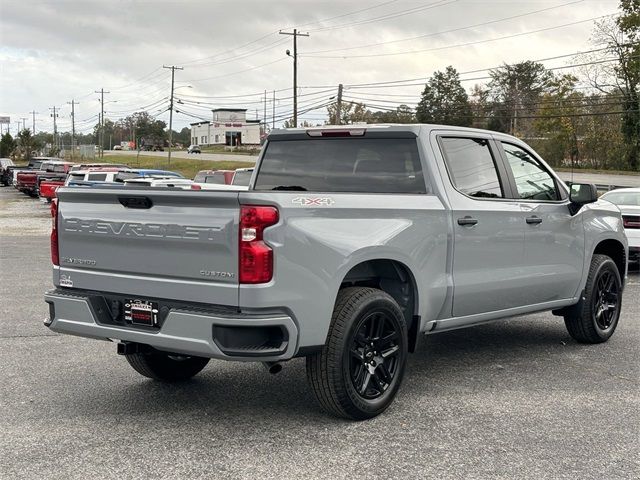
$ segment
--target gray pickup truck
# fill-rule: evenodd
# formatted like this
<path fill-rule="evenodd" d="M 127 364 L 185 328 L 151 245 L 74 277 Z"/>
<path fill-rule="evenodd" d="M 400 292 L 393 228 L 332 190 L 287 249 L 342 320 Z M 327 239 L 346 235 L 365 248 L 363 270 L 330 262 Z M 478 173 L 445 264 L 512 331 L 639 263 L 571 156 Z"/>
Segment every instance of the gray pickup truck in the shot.
<path fill-rule="evenodd" d="M 581 343 L 604 343 L 613 333 L 618 323 L 627 264 L 627 246 L 619 208 L 598 199 L 594 185 L 573 184 L 570 190 L 529 146 L 515 138 L 494 132 L 435 125 L 370 125 L 274 131 L 267 140 L 247 191 L 194 191 L 137 187 L 60 188 L 52 208 L 53 222 L 51 241 L 54 289 L 44 295 L 51 315 L 44 322 L 52 331 L 117 342 L 118 350 L 141 375 L 162 381 L 182 381 L 200 372 L 211 359 L 263 362 L 272 373 L 280 370 L 282 361 L 305 356 L 309 383 L 322 408 L 334 415 L 356 419 L 371 418 L 385 410 L 399 390 L 409 352 L 413 352 L 420 333 L 431 334 L 543 310 L 563 317 L 570 335 Z"/>

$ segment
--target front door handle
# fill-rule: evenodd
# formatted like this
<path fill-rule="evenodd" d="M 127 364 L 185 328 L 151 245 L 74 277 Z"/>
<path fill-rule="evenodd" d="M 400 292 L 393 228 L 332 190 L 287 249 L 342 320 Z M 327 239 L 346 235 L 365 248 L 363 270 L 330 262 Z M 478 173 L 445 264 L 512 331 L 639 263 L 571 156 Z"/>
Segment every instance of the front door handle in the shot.
<path fill-rule="evenodd" d="M 465 216 L 465 217 L 457 219 L 457 221 L 458 225 L 465 226 L 472 226 L 477 224 L 478 220 L 469 216 Z"/>
<path fill-rule="evenodd" d="M 536 216 L 526 217 L 526 223 L 529 224 L 538 224 L 542 223 L 542 218 Z"/>

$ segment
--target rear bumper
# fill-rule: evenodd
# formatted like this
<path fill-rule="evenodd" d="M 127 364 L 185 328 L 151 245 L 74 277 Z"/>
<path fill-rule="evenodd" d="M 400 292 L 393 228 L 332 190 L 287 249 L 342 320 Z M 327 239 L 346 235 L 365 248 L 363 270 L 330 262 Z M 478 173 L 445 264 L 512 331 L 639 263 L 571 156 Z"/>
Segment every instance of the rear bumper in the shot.
<path fill-rule="evenodd" d="M 295 357 L 298 341 L 298 327 L 291 317 L 283 313 L 269 314 L 213 313 L 194 306 L 193 311 L 187 307 L 170 308 L 159 329 L 126 325 L 107 324 L 103 321 L 104 313 L 95 298 L 102 298 L 93 294 L 58 289 L 45 293 L 45 300 L 49 305 L 50 316 L 44 324 L 55 332 L 103 340 L 133 342 L 148 345 L 164 351 L 210 358 L 239 361 L 280 361 Z M 264 335 L 273 335 L 273 331 L 278 335 L 276 344 L 260 345 Z"/>

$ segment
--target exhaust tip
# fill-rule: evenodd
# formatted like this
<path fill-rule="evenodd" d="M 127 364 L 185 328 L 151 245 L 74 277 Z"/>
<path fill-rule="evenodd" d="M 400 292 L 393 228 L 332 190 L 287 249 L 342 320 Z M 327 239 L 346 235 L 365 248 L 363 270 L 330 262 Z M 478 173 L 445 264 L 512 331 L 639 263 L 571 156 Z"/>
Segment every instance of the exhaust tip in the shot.
<path fill-rule="evenodd" d="M 269 373 L 274 375 L 280 372 L 281 372 L 283 367 L 281 363 L 277 362 L 263 362 L 263 364 Z"/>

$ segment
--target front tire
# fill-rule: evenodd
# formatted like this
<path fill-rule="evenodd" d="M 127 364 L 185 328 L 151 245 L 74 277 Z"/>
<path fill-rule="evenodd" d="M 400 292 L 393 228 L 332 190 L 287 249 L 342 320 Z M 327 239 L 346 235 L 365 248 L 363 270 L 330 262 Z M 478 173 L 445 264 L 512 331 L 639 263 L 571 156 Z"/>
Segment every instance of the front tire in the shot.
<path fill-rule="evenodd" d="M 209 362 L 208 358 L 180 355 L 157 351 L 129 354 L 125 355 L 128 362 L 137 372 L 144 376 L 158 381 L 167 382 L 177 382 L 186 380 L 191 378 L 201 371 Z"/>
<path fill-rule="evenodd" d="M 620 314 L 622 297 L 622 284 L 617 267 L 613 260 L 605 255 L 595 254 L 592 259 L 586 284 L 584 297 L 580 303 L 568 311 L 564 316 L 566 328 L 573 339 L 581 343 L 595 344 L 607 341 L 613 334 L 617 326 Z"/>
<path fill-rule="evenodd" d="M 407 356 L 408 341 L 407 326 L 402 311 L 394 299 L 386 293 L 374 288 L 352 287 L 339 290 L 326 343 L 319 353 L 308 356 L 306 364 L 309 383 L 320 405 L 326 412 L 339 417 L 357 420 L 372 418 L 382 413 L 392 402 L 400 386 L 404 374 Z"/>

